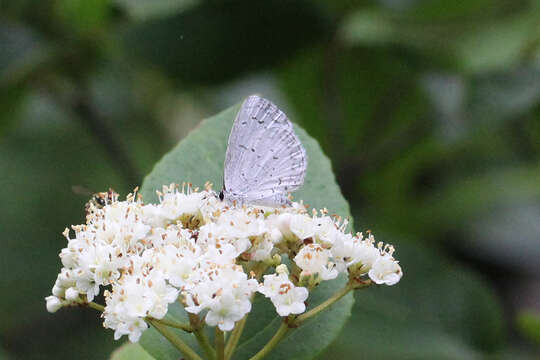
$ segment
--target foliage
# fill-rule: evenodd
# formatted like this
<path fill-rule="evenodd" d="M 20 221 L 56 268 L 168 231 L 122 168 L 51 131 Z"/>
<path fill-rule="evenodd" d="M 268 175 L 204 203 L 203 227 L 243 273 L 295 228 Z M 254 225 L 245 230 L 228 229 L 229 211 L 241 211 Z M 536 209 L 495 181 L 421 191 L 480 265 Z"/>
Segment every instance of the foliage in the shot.
<path fill-rule="evenodd" d="M 53 317 L 45 313 L 43 300 L 58 269 L 57 252 L 65 244 L 60 234 L 66 224 L 82 223 L 86 197 L 72 193 L 72 185 L 100 192 L 110 186 L 124 194 L 143 181 L 143 175 L 202 119 L 223 110 L 254 91 L 273 99 L 318 142 L 331 161 L 340 189 L 350 205 L 357 230 L 371 229 L 395 245 L 406 275 L 398 287 L 364 292 L 357 297 L 352 316 L 341 338 L 327 350 L 337 357 L 396 358 L 397 354 L 410 359 L 479 358 L 487 354 L 505 358 L 534 358 L 534 323 L 521 316 L 518 325 L 528 336 L 515 331 L 514 312 L 539 303 L 532 284 L 538 281 L 540 194 L 540 40 L 538 3 L 530 0 L 459 1 L 435 0 L 322 1 L 248 0 L 203 1 L 169 0 L 31 1 L 4 1 L 0 6 L 0 188 L 3 250 L 1 256 L 2 357 L 24 359 L 40 357 L 70 358 L 76 350 L 82 358 L 106 358 L 116 346 L 111 333 L 100 329 L 96 313 L 65 310 Z M 341 198 L 319 200 L 310 184 L 296 197 L 309 199 L 310 204 L 342 210 Z M 203 159 L 204 153 L 190 151 L 189 156 L 210 166 L 208 175 L 219 188 L 222 158 Z M 200 128 L 216 139 L 214 152 L 223 151 L 227 125 Z M 201 182 L 204 173 L 171 173 L 165 180 Z M 198 135 L 193 132 L 178 148 Z M 333 176 L 325 171 L 311 176 Z"/>

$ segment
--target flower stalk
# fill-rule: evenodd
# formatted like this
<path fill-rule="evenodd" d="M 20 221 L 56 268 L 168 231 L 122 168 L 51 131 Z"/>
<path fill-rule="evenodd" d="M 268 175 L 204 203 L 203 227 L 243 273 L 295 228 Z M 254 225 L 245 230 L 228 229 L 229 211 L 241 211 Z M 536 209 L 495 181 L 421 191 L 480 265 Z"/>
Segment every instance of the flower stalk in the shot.
<path fill-rule="evenodd" d="M 245 317 L 238 322 L 237 323 L 230 336 L 227 342 L 227 344 L 225 348 L 225 360 L 230 360 L 237 346 L 244 329 L 247 319 L 248 314 Z"/>
<path fill-rule="evenodd" d="M 183 330 L 187 332 L 193 332 L 193 330 L 192 326 L 188 324 L 182 323 L 172 320 L 165 319 L 165 318 L 161 319 L 157 319 L 149 317 L 146 318 L 154 321 L 163 325 Z"/>
<path fill-rule="evenodd" d="M 289 330 L 289 325 L 284 320 L 274 335 L 269 341 L 259 352 L 248 360 L 261 360 L 271 352 L 279 343 L 285 336 Z"/>
<path fill-rule="evenodd" d="M 216 359 L 219 360 L 225 360 L 225 345 L 224 332 L 219 329 L 219 327 L 215 327 L 215 339 Z"/>
<path fill-rule="evenodd" d="M 151 319 L 145 320 L 150 324 L 185 356 L 187 360 L 203 360 L 199 355 L 178 337 L 175 333 L 170 330 L 165 326 L 156 321 Z"/>
<path fill-rule="evenodd" d="M 326 300 L 322 303 L 310 310 L 298 316 L 293 320 L 293 324 L 297 326 L 301 324 L 310 318 L 316 315 L 330 307 L 333 304 L 349 293 L 354 287 L 350 282 L 344 288 L 337 292 L 331 297 Z"/>
<path fill-rule="evenodd" d="M 193 314 L 189 314 L 190 323 L 191 325 L 192 331 L 208 359 L 212 360 L 216 358 L 216 352 L 212 347 L 208 338 L 203 330 L 203 324 L 198 316 Z"/>
<path fill-rule="evenodd" d="M 105 309 L 103 305 L 98 304 L 94 302 L 91 302 L 87 303 L 87 305 L 88 307 L 96 310 L 100 312 L 103 312 L 104 310 Z"/>

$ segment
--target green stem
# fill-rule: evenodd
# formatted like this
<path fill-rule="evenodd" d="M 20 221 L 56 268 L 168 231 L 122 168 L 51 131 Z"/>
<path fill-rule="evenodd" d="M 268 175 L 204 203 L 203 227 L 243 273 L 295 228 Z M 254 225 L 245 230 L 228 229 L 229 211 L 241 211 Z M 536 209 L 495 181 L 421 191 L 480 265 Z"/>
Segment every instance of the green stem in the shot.
<path fill-rule="evenodd" d="M 225 359 L 228 360 L 230 359 L 235 350 L 240 338 L 246 323 L 247 317 L 247 313 L 235 326 L 230 336 L 226 346 L 225 349 Z"/>
<path fill-rule="evenodd" d="M 224 360 L 225 358 L 225 354 L 224 350 L 225 346 L 224 341 L 224 335 L 223 331 L 220 330 L 218 326 L 216 326 L 215 331 L 215 345 L 217 356 L 217 360 Z"/>
<path fill-rule="evenodd" d="M 298 316 L 294 321 L 294 325 L 299 325 L 306 320 L 314 316 L 328 308 L 331 305 L 340 299 L 355 287 L 349 283 L 349 284 L 322 303 L 305 313 Z"/>
<path fill-rule="evenodd" d="M 167 327 L 152 319 L 145 319 L 150 324 L 160 333 L 176 347 L 188 360 L 203 360 L 197 353 L 186 344 L 173 332 Z"/>
<path fill-rule="evenodd" d="M 208 359 L 214 360 L 216 356 L 215 352 L 202 328 L 202 324 L 200 319 L 197 315 L 189 313 L 188 315 L 190 320 L 191 327 L 196 338 L 199 344 L 205 353 Z"/>
<path fill-rule="evenodd" d="M 276 345 L 284 338 L 289 329 L 289 325 L 284 321 L 278 329 L 277 331 L 267 344 L 256 354 L 249 360 L 258 360 L 262 359 L 271 352 Z"/>
<path fill-rule="evenodd" d="M 183 330 L 187 332 L 193 332 L 193 329 L 191 325 L 178 322 L 172 320 L 168 320 L 164 318 L 163 319 L 147 318 L 164 325 Z"/>
<path fill-rule="evenodd" d="M 208 358 L 213 360 L 216 357 L 215 352 L 210 343 L 208 338 L 204 332 L 200 329 L 197 329 L 193 332 L 199 343 L 199 344 L 205 353 Z"/>
<path fill-rule="evenodd" d="M 94 302 L 90 302 L 86 305 L 91 308 L 101 312 L 105 311 L 104 310 L 104 306 L 96 303 Z"/>

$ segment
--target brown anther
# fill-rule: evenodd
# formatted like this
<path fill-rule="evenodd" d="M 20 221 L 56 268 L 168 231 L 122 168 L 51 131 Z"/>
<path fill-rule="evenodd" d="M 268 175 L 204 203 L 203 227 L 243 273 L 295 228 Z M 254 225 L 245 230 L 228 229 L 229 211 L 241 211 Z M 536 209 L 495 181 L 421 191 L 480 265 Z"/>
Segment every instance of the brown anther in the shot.
<path fill-rule="evenodd" d="M 290 284 L 281 284 L 280 287 L 280 289 L 278 293 L 281 295 L 287 294 L 291 288 L 292 288 Z"/>
<path fill-rule="evenodd" d="M 303 243 L 306 245 L 312 244 L 314 242 L 312 238 L 313 237 L 309 237 L 305 239 L 304 238 Z"/>

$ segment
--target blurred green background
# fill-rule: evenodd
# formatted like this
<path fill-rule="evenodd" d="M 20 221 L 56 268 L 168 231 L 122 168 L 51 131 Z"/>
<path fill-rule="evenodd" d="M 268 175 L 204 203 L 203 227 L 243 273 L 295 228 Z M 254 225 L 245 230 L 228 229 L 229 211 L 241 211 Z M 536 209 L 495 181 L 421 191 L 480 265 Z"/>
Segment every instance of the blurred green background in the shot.
<path fill-rule="evenodd" d="M 16 0 L 0 2 L 0 290 L 0 359 L 105 359 L 121 342 L 114 342 L 111 330 L 102 329 L 98 314 L 88 309 L 65 309 L 53 315 L 46 312 L 43 298 L 49 294 L 60 266 L 58 252 L 66 243 L 61 233 L 66 226 L 83 222 L 87 194 L 81 194 L 81 187 L 93 192 L 112 187 L 124 195 L 140 182 L 156 161 L 202 120 L 256 92 L 272 100 L 319 141 L 333 163 L 337 179 L 353 210 L 356 230 L 372 229 L 378 240 L 394 243 L 405 274 L 399 286 L 358 292 L 353 315 L 341 337 L 321 358 L 374 359 L 534 359 L 540 356 L 540 2 L 529 0 L 380 0 L 376 1 L 216 0 Z"/>

